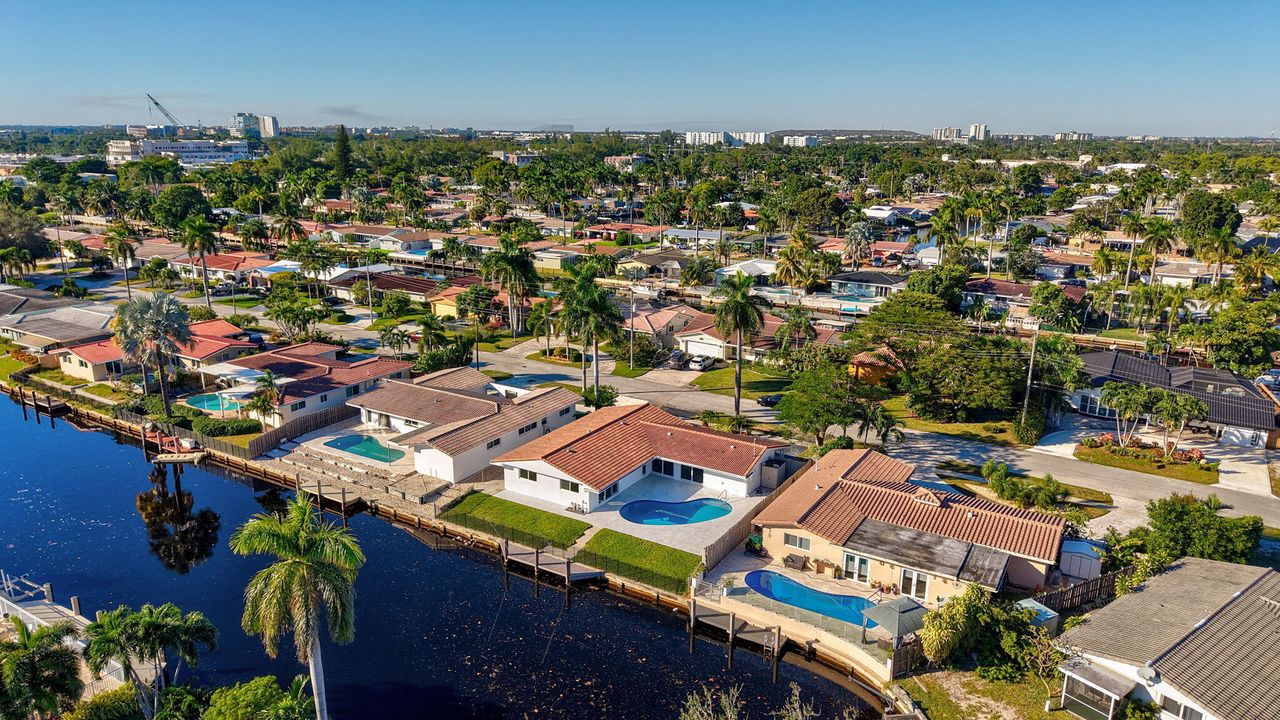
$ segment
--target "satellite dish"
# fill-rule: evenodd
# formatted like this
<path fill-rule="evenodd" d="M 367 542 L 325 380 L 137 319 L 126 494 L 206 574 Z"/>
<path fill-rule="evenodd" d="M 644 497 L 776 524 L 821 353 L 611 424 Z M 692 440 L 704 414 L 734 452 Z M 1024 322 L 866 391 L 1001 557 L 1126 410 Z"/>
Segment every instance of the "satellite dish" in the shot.
<path fill-rule="evenodd" d="M 1143 666 L 1137 670 L 1137 676 L 1149 685 L 1153 685 L 1159 681 L 1159 671 L 1150 666 Z"/>

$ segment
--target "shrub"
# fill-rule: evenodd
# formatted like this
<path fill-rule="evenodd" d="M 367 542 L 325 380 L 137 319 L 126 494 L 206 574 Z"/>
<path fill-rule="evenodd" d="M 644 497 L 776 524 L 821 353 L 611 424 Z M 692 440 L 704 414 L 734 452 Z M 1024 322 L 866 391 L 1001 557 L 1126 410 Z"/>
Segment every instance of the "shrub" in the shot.
<path fill-rule="evenodd" d="M 10 352 L 10 356 L 27 365 L 35 365 L 39 364 L 39 359 L 35 356 L 23 350 L 14 350 Z"/>
<path fill-rule="evenodd" d="M 132 685 L 125 685 L 110 691 L 101 693 L 76 705 L 74 709 L 62 716 L 66 720 L 142 720 L 143 716 L 140 710 Z"/>
<path fill-rule="evenodd" d="M 257 717 L 262 713 L 279 705 L 287 697 L 274 676 L 261 676 L 246 682 L 215 690 L 211 697 L 209 707 L 202 720 L 241 720 Z"/>
<path fill-rule="evenodd" d="M 1108 432 L 1099 435 L 1098 442 L 1103 445 L 1110 445 L 1115 443 L 1115 434 Z"/>
<path fill-rule="evenodd" d="M 1013 433 L 1018 442 L 1027 445 L 1034 445 L 1044 434 L 1046 419 L 1043 407 L 1038 405 L 1032 405 L 1025 414 L 1020 413 L 1013 422 Z"/>
<path fill-rule="evenodd" d="M 256 320 L 255 316 L 248 314 L 233 314 L 223 318 L 229 323 L 243 329 L 244 328 L 255 324 Z"/>
<path fill-rule="evenodd" d="M 619 393 L 618 388 L 608 385 L 603 385 L 599 387 L 598 397 L 594 387 L 587 388 L 583 394 L 585 404 L 597 409 L 612 406 L 616 403 Z"/>
<path fill-rule="evenodd" d="M 216 437 L 254 433 L 262 432 L 262 426 L 260 421 L 253 419 L 239 419 L 231 418 L 221 419 L 204 416 L 192 420 L 192 430 L 209 436 Z"/>
<path fill-rule="evenodd" d="M 212 309 L 204 306 L 194 306 L 188 308 L 188 314 L 190 322 L 202 322 L 216 319 L 217 315 Z"/>
<path fill-rule="evenodd" d="M 1131 696 L 1126 700 L 1120 715 L 1120 720 L 1157 720 L 1160 716 L 1160 709 L 1155 703 L 1148 703 Z"/>
<path fill-rule="evenodd" d="M 840 435 L 826 440 L 819 448 L 818 453 L 819 457 L 824 456 L 829 452 L 836 449 L 853 449 L 855 445 L 854 441 L 851 437 Z"/>
<path fill-rule="evenodd" d="M 1004 432 L 1004 427 L 997 423 L 984 423 L 981 428 L 986 432 L 993 434 L 999 434 Z"/>

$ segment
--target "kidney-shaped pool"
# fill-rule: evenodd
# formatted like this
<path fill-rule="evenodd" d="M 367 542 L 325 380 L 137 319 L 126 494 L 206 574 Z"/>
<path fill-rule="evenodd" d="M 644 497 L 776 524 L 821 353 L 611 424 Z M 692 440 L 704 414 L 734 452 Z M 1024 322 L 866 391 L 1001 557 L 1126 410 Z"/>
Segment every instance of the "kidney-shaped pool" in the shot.
<path fill-rule="evenodd" d="M 681 502 L 668 502 L 652 500 L 639 500 L 626 503 L 619 510 L 620 516 L 633 523 L 651 525 L 679 525 L 703 522 L 723 517 L 732 511 L 732 506 L 724 500 L 709 498 L 704 498 Z"/>
<path fill-rule="evenodd" d="M 777 572 L 766 570 L 756 570 L 746 574 L 744 580 L 747 586 L 758 593 L 779 602 L 861 626 L 864 621 L 862 611 L 874 605 L 870 600 L 859 596 L 827 593 L 809 587 Z M 873 621 L 867 621 L 867 628 L 877 627 Z"/>

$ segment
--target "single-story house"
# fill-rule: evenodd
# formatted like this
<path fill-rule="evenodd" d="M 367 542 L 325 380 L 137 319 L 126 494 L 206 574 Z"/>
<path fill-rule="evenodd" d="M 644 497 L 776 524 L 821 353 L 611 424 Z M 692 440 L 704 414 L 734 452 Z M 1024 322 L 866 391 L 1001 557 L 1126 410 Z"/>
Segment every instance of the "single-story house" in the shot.
<path fill-rule="evenodd" d="M 588 239 L 614 240 L 619 232 L 626 232 L 635 236 L 643 243 L 657 242 L 669 226 L 642 224 L 638 223 L 613 222 L 589 226 L 583 231 L 583 236 Z"/>
<path fill-rule="evenodd" d="M 919 208 L 900 206 L 874 205 L 863 209 L 862 213 L 870 220 L 878 221 L 886 225 L 895 225 L 904 219 L 914 222 L 924 221 L 931 214 Z"/>
<path fill-rule="evenodd" d="M 572 421 L 579 395 L 560 387 L 541 388 L 514 393 L 514 398 L 496 388 L 493 379 L 473 368 L 464 367 L 442 370 L 411 381 L 383 380 L 373 389 L 348 400 L 346 404 L 360 409 L 362 421 L 394 430 L 399 434 L 387 438 L 387 444 L 413 453 L 416 472 L 454 483 L 483 471 L 496 457 Z"/>
<path fill-rule="evenodd" d="M 682 252 L 676 251 L 661 251 L 637 254 L 619 261 L 617 268 L 617 273 L 632 280 L 638 280 L 651 277 L 667 279 L 679 279 L 683 268 L 692 261 L 693 257 Z"/>
<path fill-rule="evenodd" d="M 704 249 L 716 246 L 723 234 L 718 228 L 714 227 L 706 228 L 667 228 L 662 233 L 662 244 L 666 246 L 683 248 Z"/>
<path fill-rule="evenodd" d="M 975 583 L 995 593 L 1007 584 L 1030 589 L 1044 588 L 1059 557 L 1065 525 L 1064 519 L 1033 511 L 1016 509 L 989 500 L 940 491 L 908 483 L 915 467 L 871 450 L 832 450 L 786 488 L 754 520 L 762 535 L 764 550 L 773 560 L 840 577 L 858 586 L 885 585 L 932 608 Z"/>
<path fill-rule="evenodd" d="M 200 372 L 228 383 L 252 386 L 254 379 L 268 369 L 274 374 L 281 399 L 272 417 L 258 417 L 270 425 L 280 425 L 302 416 L 345 404 L 349 399 L 372 388 L 379 380 L 409 378 L 413 363 L 380 356 L 352 358 L 342 356 L 343 347 L 317 342 L 307 342 L 200 368 Z"/>
<path fill-rule="evenodd" d="M 629 307 L 623 307 L 622 311 L 625 319 L 623 325 L 624 330 L 651 337 L 662 347 L 671 348 L 677 344 L 675 334 L 685 330 L 708 327 L 714 323 L 714 316 L 683 304 L 662 307 L 637 307 L 634 316 Z"/>
<path fill-rule="evenodd" d="M 123 353 L 113 338 L 56 349 L 50 354 L 58 358 L 58 370 L 67 375 L 88 382 L 100 382 L 116 378 L 132 365 L 125 361 Z"/>
<path fill-rule="evenodd" d="M 453 286 L 462 287 L 479 282 L 478 278 L 459 278 L 462 282 L 441 280 L 390 273 L 371 274 L 368 278 L 359 274 L 351 273 L 327 284 L 334 296 L 350 301 L 355 301 L 355 285 L 367 280 L 378 293 L 400 292 L 405 294 L 413 301 L 421 303 L 426 302 L 446 287 Z"/>
<path fill-rule="evenodd" d="M 735 277 L 741 275 L 747 275 L 753 277 L 757 285 L 767 285 L 776 270 L 777 262 L 773 260 L 758 258 L 750 258 L 715 270 L 715 274 L 717 283 L 728 277 Z"/>
<path fill-rule="evenodd" d="M 1261 394 L 1252 382 L 1223 369 L 1203 367 L 1168 367 L 1144 357 L 1107 350 L 1081 354 L 1091 385 L 1074 392 L 1067 401 L 1078 413 L 1111 419 L 1115 413 L 1101 402 L 1101 387 L 1110 380 L 1145 385 L 1185 394 L 1203 400 L 1208 408 L 1207 423 L 1223 445 L 1262 447 L 1276 447 L 1280 439 L 1280 433 L 1277 429 L 1277 408 L 1274 402 Z"/>
<path fill-rule="evenodd" d="M 192 336 L 190 343 L 180 346 L 173 360 L 173 367 L 192 370 L 211 364 L 227 361 L 257 348 L 257 344 L 244 339 L 248 335 L 243 330 L 221 319 L 215 319 L 190 324 Z M 58 358 L 58 368 L 67 375 L 90 382 L 99 382 L 116 378 L 136 365 L 126 360 L 123 352 L 112 338 L 53 350 L 50 354 Z"/>
<path fill-rule="evenodd" d="M 5 284 L 0 286 L 0 316 L 13 315 L 86 304 L 84 300 L 59 297 L 48 291 L 31 288 L 25 288 Z"/>
<path fill-rule="evenodd" d="M 839 295 L 854 295 L 860 297 L 884 297 L 906 288 L 908 276 L 904 274 L 896 274 L 870 270 L 855 270 L 834 275 L 828 278 L 831 285 L 831 293 Z"/>
<path fill-rule="evenodd" d="M 963 291 L 962 307 L 967 307 L 980 300 L 985 300 L 996 312 L 1007 312 L 1011 306 L 1030 306 L 1033 288 L 1033 284 L 1002 280 L 994 278 L 974 278 L 966 282 Z M 1078 285 L 1061 285 L 1064 294 L 1075 303 L 1081 303 L 1085 299 L 1086 289 Z"/>
<path fill-rule="evenodd" d="M 1085 622 L 1064 632 L 1055 643 L 1069 654 L 1059 668 L 1065 678 L 1060 703 L 1073 714 L 1091 720 L 1117 719 L 1128 696 L 1159 705 L 1161 720 L 1267 720 L 1280 717 L 1280 611 L 1280 574 L 1269 568 L 1186 557 L 1135 590 L 1086 615 Z"/>
<path fill-rule="evenodd" d="M 249 251 L 236 251 L 204 255 L 204 265 L 207 269 L 209 283 L 214 283 L 226 281 L 236 283 L 245 282 L 250 271 L 268 267 L 276 263 L 267 254 Z M 170 260 L 170 265 L 184 277 L 198 279 L 202 277 L 202 265 L 199 256 L 184 254 Z"/>
<path fill-rule="evenodd" d="M 898 372 L 902 367 L 902 362 L 894 352 L 887 345 L 881 347 L 856 354 L 850 360 L 848 366 L 848 372 L 854 379 L 862 383 L 872 385 L 880 385 L 884 380 Z"/>
<path fill-rule="evenodd" d="M 109 325 L 114 315 L 114 306 L 104 303 L 85 303 L 76 305 L 58 306 L 0 317 L 0 335 L 32 351 L 45 352 L 55 349 L 109 338 L 114 334 Z"/>
<path fill-rule="evenodd" d="M 588 512 L 598 509 L 606 500 L 648 476 L 691 482 L 736 498 L 751 496 L 762 487 L 763 465 L 783 454 L 787 444 L 754 436 L 728 433 L 690 424 L 650 404 L 605 407 L 500 456 L 493 462 L 504 469 L 504 486 L 507 490 Z"/>
<path fill-rule="evenodd" d="M 1078 272 L 1088 270 L 1092 263 L 1093 259 L 1091 255 L 1085 255 L 1069 254 L 1043 251 L 1036 272 L 1036 277 L 1047 280 L 1057 280 L 1075 277 Z"/>
<path fill-rule="evenodd" d="M 725 336 L 711 324 L 698 324 L 675 333 L 675 338 L 683 352 L 693 355 L 703 355 L 722 360 L 731 361 L 737 358 L 736 336 Z M 767 360 L 769 353 L 779 347 L 775 335 L 784 321 L 776 316 L 765 312 L 760 333 L 743 338 L 743 358 L 749 361 Z M 815 325 L 813 343 L 836 346 L 843 344 L 842 332 L 834 328 Z"/>

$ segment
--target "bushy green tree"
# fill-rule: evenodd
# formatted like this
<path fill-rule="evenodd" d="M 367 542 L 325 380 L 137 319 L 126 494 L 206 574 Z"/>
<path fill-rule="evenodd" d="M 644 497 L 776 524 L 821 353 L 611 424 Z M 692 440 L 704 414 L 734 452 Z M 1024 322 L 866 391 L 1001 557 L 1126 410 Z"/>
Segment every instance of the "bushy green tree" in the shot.
<path fill-rule="evenodd" d="M 1149 553 L 1158 553 L 1173 558 L 1189 556 L 1234 563 L 1246 563 L 1258 548 L 1264 527 L 1261 517 L 1254 515 L 1235 518 L 1221 516 L 1193 495 L 1173 495 L 1167 498 L 1150 501 L 1147 506 L 1149 533 L 1146 539 L 1146 548 Z"/>

